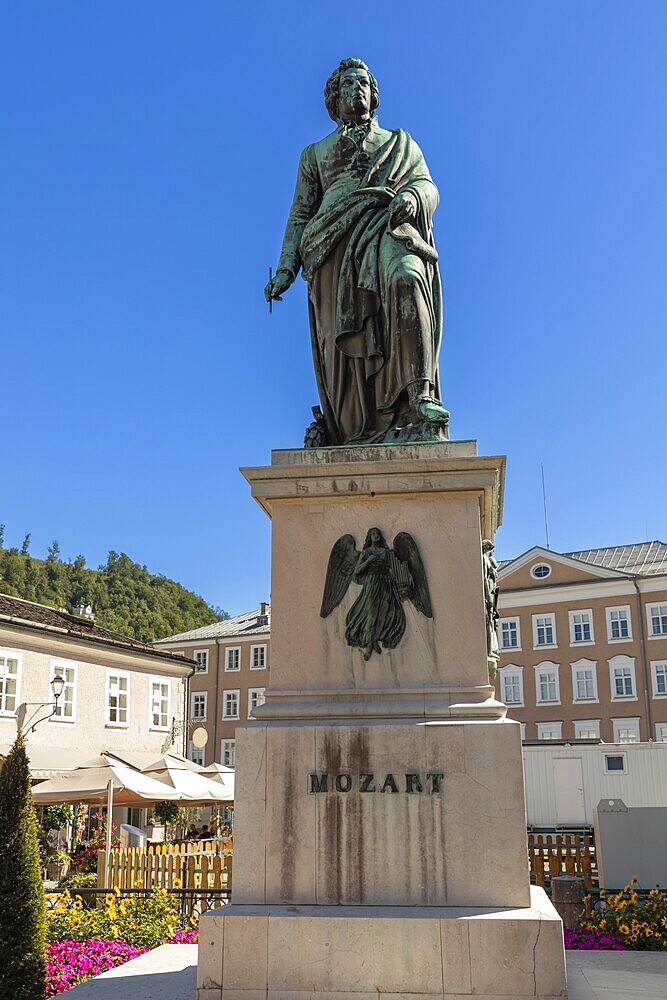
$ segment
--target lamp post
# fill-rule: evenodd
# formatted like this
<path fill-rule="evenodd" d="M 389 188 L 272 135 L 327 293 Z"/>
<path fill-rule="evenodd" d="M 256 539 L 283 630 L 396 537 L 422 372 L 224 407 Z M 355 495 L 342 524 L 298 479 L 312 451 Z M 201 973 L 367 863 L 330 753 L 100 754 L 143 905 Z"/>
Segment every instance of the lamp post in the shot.
<path fill-rule="evenodd" d="M 53 695 L 53 702 L 27 703 L 21 703 L 17 714 L 19 730 L 24 734 L 28 731 L 33 732 L 38 724 L 54 716 L 58 709 L 58 703 L 63 691 L 65 684 L 65 680 L 61 675 L 57 674 L 50 683 Z M 37 720 L 35 717 L 41 708 L 49 708 L 52 710 Z M 26 712 L 28 707 L 33 707 L 35 710 L 29 719 L 25 721 Z"/>

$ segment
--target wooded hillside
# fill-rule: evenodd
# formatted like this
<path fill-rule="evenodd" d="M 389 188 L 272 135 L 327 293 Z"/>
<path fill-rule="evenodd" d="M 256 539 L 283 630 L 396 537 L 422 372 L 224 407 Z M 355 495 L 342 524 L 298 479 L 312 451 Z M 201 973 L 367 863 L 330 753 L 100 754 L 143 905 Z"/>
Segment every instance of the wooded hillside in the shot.
<path fill-rule="evenodd" d="M 95 569 L 87 568 L 84 557 L 79 555 L 74 561 L 62 561 L 57 541 L 51 545 L 46 559 L 35 559 L 29 553 L 30 535 L 26 536 L 21 548 L 4 548 L 4 532 L 0 525 L 0 592 L 70 611 L 80 605 L 91 606 L 98 624 L 145 642 L 198 627 L 229 616 L 219 609 L 213 609 L 203 599 L 166 577 L 152 574 L 125 554 L 110 551 L 106 563 Z"/>

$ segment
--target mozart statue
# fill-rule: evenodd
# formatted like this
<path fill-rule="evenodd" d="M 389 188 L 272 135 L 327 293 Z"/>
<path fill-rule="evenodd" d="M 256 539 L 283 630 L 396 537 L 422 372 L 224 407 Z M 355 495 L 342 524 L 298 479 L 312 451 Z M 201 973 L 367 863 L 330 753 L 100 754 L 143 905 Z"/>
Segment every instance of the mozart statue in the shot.
<path fill-rule="evenodd" d="M 437 363 L 442 327 L 441 289 L 431 219 L 439 197 L 419 147 L 405 131 L 382 129 L 374 115 L 380 101 L 377 82 L 361 59 L 344 59 L 324 87 L 326 108 L 337 127 L 330 135 L 306 148 L 301 156 L 296 187 L 277 270 L 265 289 L 266 300 L 279 300 L 301 271 L 308 284 L 309 316 L 316 376 L 323 414 L 317 419 L 322 435 L 319 443 L 331 445 L 406 439 L 434 439 L 445 436 L 449 415 L 440 402 Z"/>

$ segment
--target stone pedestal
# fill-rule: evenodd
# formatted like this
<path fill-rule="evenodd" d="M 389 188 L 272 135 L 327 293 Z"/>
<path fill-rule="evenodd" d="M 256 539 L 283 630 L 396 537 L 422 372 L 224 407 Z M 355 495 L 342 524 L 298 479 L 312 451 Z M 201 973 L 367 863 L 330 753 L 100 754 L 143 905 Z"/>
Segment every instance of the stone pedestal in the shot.
<path fill-rule="evenodd" d="M 235 874 L 232 904 L 202 918 L 197 1000 L 325 1000 L 365 1000 L 382 992 L 394 997 L 560 998 L 566 995 L 561 921 L 542 891 L 530 888 L 519 724 L 508 721 L 488 679 L 481 539 L 492 538 L 501 515 L 504 459 L 477 457 L 474 442 L 443 442 L 438 444 L 367 446 L 273 453 L 272 467 L 244 470 L 255 497 L 273 520 L 271 684 L 255 721 L 238 728 L 235 818 Z M 359 590 L 356 583 L 327 618 L 319 616 L 330 551 L 341 535 L 352 534 L 359 550 L 370 527 L 379 527 L 390 546 L 398 532 L 409 531 L 420 550 L 434 608 L 430 619 L 405 602 L 407 628 L 399 646 L 366 659 L 345 641 L 345 617 Z"/>

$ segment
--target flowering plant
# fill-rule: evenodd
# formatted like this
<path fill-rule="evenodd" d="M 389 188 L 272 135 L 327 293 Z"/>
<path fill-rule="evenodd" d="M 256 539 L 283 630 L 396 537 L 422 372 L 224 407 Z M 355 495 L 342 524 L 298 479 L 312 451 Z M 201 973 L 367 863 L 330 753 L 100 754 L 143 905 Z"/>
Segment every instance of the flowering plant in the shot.
<path fill-rule="evenodd" d="M 635 888 L 637 880 L 635 876 L 625 887 L 616 894 L 607 896 L 602 889 L 600 893 L 601 902 L 599 908 L 589 909 L 590 896 L 583 898 L 587 906 L 586 916 L 580 929 L 599 933 L 618 938 L 627 950 L 667 951 L 667 892 L 662 892 L 656 887 L 650 891 L 648 897 L 640 898 Z"/>
<path fill-rule="evenodd" d="M 198 943 L 199 937 L 199 932 L 198 927 L 191 927 L 184 930 L 177 930 L 169 941 L 170 944 L 194 944 Z"/>
<path fill-rule="evenodd" d="M 180 922 L 178 901 L 164 889 L 156 889 L 148 894 L 122 898 L 118 891 L 106 894 L 104 907 L 86 909 L 80 896 L 72 898 L 68 891 L 61 893 L 52 908 L 48 911 L 47 940 L 52 942 L 66 940 L 85 941 L 89 939 L 106 940 L 119 940 L 140 948 L 153 948 L 170 941 Z"/>
<path fill-rule="evenodd" d="M 72 860 L 72 864 L 77 873 L 97 872 L 97 858 L 100 851 L 106 851 L 106 817 L 99 813 L 94 813 L 91 818 L 98 822 L 91 834 L 88 845 L 82 849 L 78 849 Z M 120 849 L 120 839 L 115 833 L 117 826 L 112 822 L 112 849 Z"/>
<path fill-rule="evenodd" d="M 148 949 L 138 948 L 121 941 L 109 941 L 92 939 L 85 941 L 67 940 L 49 943 L 46 950 L 46 997 L 52 997 L 63 993 L 85 981 L 134 958 Z"/>
<path fill-rule="evenodd" d="M 618 935 L 607 933 L 597 928 L 572 930 L 564 927 L 564 934 L 565 948 L 569 950 L 625 950 L 625 946 Z"/>

